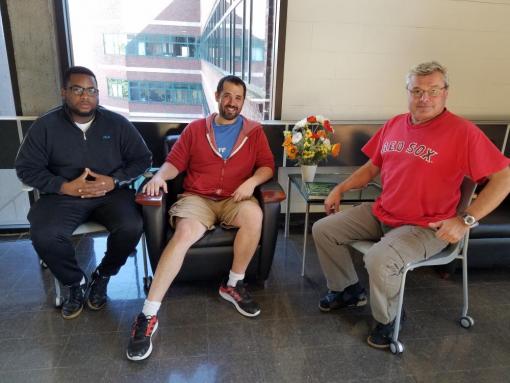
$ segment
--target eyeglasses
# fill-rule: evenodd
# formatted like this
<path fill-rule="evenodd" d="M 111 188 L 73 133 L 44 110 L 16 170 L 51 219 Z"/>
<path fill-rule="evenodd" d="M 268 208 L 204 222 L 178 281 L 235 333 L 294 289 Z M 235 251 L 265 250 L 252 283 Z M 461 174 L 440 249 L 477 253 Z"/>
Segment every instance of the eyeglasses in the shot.
<path fill-rule="evenodd" d="M 79 96 L 83 95 L 84 91 L 88 96 L 95 96 L 99 93 L 98 89 L 94 87 L 84 88 L 80 86 L 74 85 L 67 88 L 72 91 L 74 95 Z"/>
<path fill-rule="evenodd" d="M 428 90 L 424 90 L 419 88 L 408 89 L 409 93 L 415 98 L 419 99 L 423 97 L 424 94 L 428 94 L 426 95 L 431 98 L 439 96 L 443 90 L 447 88 L 445 85 L 444 87 L 438 88 L 432 88 Z"/>

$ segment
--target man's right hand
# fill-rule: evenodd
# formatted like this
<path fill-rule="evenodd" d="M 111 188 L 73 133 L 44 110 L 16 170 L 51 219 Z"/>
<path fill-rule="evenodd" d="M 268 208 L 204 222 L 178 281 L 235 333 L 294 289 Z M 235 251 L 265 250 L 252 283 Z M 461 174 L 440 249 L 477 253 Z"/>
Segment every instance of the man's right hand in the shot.
<path fill-rule="evenodd" d="M 89 170 L 85 169 L 83 173 L 80 176 L 73 180 L 68 182 L 64 182 L 61 187 L 60 192 L 66 195 L 78 197 L 82 197 L 82 190 L 87 186 L 86 184 L 87 180 L 86 179 L 89 174 Z"/>
<path fill-rule="evenodd" d="M 157 174 L 152 177 L 150 181 L 145 184 L 142 189 L 142 192 L 150 196 L 154 196 L 159 195 L 161 187 L 166 194 L 168 192 L 167 188 L 167 184 L 166 181 Z"/>
<path fill-rule="evenodd" d="M 327 215 L 333 214 L 339 211 L 339 208 L 341 200 L 341 193 L 337 188 L 339 187 L 337 186 L 331 190 L 324 202 L 324 208 Z"/>

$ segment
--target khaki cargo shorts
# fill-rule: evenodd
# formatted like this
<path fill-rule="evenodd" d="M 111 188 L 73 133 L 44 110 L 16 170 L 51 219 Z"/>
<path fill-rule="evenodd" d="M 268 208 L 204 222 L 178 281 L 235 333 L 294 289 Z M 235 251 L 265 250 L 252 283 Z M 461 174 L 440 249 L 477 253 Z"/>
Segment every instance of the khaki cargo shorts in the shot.
<path fill-rule="evenodd" d="M 228 228 L 234 227 L 232 223 L 240 209 L 245 204 L 255 204 L 259 206 L 257 199 L 253 195 L 250 199 L 236 202 L 231 198 L 217 201 L 194 195 L 183 195 L 172 205 L 169 211 L 170 221 L 170 225 L 175 228 L 175 217 L 186 218 L 195 218 L 210 230 L 214 229 L 216 223 L 220 223 L 221 227 Z"/>

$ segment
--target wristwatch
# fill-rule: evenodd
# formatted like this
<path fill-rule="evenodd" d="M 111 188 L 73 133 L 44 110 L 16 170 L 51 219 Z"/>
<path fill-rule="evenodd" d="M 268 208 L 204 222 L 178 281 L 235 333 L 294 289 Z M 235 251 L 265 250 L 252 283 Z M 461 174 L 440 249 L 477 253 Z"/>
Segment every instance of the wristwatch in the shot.
<path fill-rule="evenodd" d="M 464 213 L 461 217 L 465 225 L 470 226 L 468 227 L 473 228 L 479 225 L 479 223 L 476 219 L 476 218 L 471 215 L 467 213 Z"/>
<path fill-rule="evenodd" d="M 114 185 L 114 189 L 118 188 L 119 184 L 120 181 L 117 178 L 113 177 L 112 177 Z"/>

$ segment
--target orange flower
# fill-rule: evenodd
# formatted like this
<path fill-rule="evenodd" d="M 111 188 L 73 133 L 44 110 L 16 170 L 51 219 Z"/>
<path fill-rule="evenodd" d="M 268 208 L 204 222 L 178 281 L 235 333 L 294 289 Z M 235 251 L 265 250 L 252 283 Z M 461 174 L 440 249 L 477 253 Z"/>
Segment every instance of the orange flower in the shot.
<path fill-rule="evenodd" d="M 316 133 L 316 134 L 319 138 L 321 137 L 326 138 L 327 136 L 326 132 L 323 130 L 318 130 Z"/>
<path fill-rule="evenodd" d="M 307 122 L 310 123 L 316 123 L 317 121 L 316 117 L 312 115 L 313 116 L 308 116 L 307 118 Z"/>
<path fill-rule="evenodd" d="M 324 127 L 327 131 L 332 132 L 330 133 L 334 132 L 334 131 L 330 124 L 329 120 L 324 120 L 324 124 L 323 122 Z"/>
<path fill-rule="evenodd" d="M 335 143 L 332 147 L 331 151 L 332 155 L 332 156 L 337 157 L 339 155 L 340 151 L 341 147 L 340 149 L 340 145 L 339 143 Z"/>
<path fill-rule="evenodd" d="M 296 159 L 297 153 L 298 152 L 297 148 L 293 145 L 286 147 L 286 150 L 288 158 L 292 160 Z"/>
<path fill-rule="evenodd" d="M 287 137 L 286 135 L 283 145 L 284 146 L 286 147 L 292 144 L 292 136 L 288 135 Z"/>
<path fill-rule="evenodd" d="M 311 137 L 316 140 L 320 138 L 319 134 L 315 133 L 313 133 L 312 132 Z"/>

